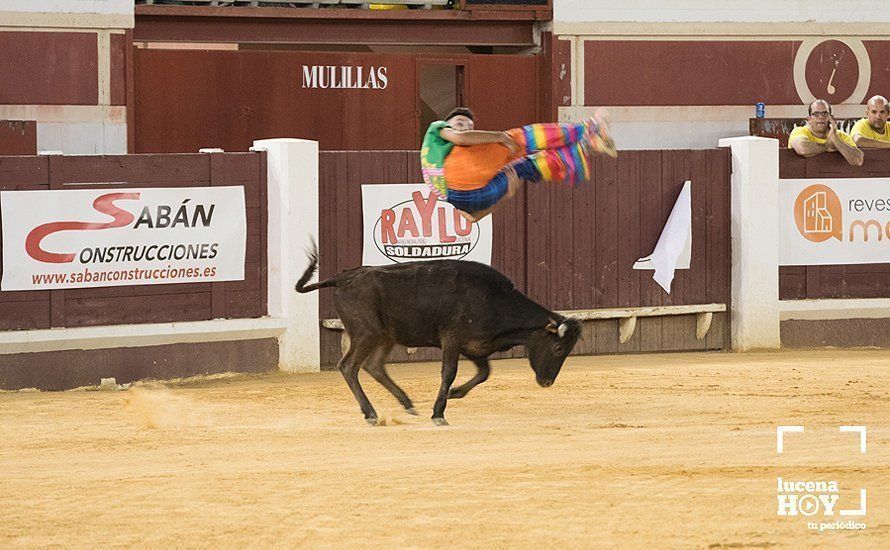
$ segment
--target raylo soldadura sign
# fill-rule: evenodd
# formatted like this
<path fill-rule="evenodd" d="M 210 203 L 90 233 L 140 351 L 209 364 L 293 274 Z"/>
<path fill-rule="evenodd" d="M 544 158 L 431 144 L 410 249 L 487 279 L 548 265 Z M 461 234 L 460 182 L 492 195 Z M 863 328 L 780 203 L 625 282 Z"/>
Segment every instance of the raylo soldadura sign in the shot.
<path fill-rule="evenodd" d="M 363 265 L 383 265 L 407 262 L 449 259 L 475 261 L 490 265 L 492 252 L 492 233 L 491 216 L 474 223 L 467 220 L 451 205 L 424 184 L 379 184 L 362 186 L 363 245 Z"/>

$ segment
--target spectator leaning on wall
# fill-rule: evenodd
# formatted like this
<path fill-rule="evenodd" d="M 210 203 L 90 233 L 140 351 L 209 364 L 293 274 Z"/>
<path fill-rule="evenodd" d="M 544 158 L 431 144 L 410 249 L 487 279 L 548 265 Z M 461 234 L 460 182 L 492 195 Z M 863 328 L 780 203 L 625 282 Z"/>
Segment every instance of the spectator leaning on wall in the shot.
<path fill-rule="evenodd" d="M 890 110 L 887 99 L 879 95 L 877 95 L 868 100 L 866 107 L 866 117 L 857 121 L 852 130 L 851 136 L 858 147 L 863 148 L 890 148 L 890 125 L 887 121 Z"/>
<path fill-rule="evenodd" d="M 856 145 L 852 138 L 839 129 L 831 113 L 831 106 L 827 101 L 817 99 L 808 106 L 807 125 L 800 127 L 795 127 L 789 137 L 788 147 L 794 150 L 803 157 L 811 157 L 826 152 L 838 151 L 851 165 L 861 166 L 864 159 L 864 154 Z"/>

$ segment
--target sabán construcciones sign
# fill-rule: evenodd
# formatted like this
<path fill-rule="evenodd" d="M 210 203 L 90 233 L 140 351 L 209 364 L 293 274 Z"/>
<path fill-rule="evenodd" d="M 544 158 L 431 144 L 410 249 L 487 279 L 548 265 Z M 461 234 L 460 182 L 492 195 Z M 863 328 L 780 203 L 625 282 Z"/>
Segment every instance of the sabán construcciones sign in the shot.
<path fill-rule="evenodd" d="M 246 237 L 246 215 L 243 186 L 225 187 L 15 191 L 0 192 L 2 213 L 3 259 L 2 290 L 33 290 L 243 280 Z"/>

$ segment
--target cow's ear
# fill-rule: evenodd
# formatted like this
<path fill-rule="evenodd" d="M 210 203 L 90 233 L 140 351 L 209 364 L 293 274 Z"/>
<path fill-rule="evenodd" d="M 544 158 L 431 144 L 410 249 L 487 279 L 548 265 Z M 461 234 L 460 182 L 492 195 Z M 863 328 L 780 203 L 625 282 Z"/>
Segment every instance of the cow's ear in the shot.
<path fill-rule="evenodd" d="M 551 318 L 550 318 L 548 324 L 544 327 L 547 331 L 552 333 L 557 334 L 559 330 L 559 323 L 555 320 Z"/>
<path fill-rule="evenodd" d="M 566 323 L 562 323 L 558 326 L 557 331 L 557 333 L 560 338 L 564 337 L 568 329 L 568 325 Z"/>

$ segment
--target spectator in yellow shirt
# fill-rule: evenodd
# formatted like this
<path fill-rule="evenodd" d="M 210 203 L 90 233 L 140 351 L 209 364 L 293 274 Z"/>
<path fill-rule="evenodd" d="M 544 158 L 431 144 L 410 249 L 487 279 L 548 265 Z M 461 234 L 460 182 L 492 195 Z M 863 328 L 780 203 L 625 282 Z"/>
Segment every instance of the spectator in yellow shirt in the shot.
<path fill-rule="evenodd" d="M 866 107 L 866 117 L 859 120 L 853 127 L 851 133 L 853 140 L 859 148 L 890 148 L 890 124 L 887 120 L 890 113 L 887 98 L 877 95 L 868 100 Z"/>
<path fill-rule="evenodd" d="M 794 128 L 789 137 L 788 147 L 804 157 L 811 157 L 826 152 L 839 152 L 850 165 L 861 166 L 864 160 L 864 154 L 856 145 L 852 138 L 842 131 L 837 129 L 837 125 L 831 114 L 831 106 L 827 101 L 817 99 L 808 106 L 807 125 Z"/>

